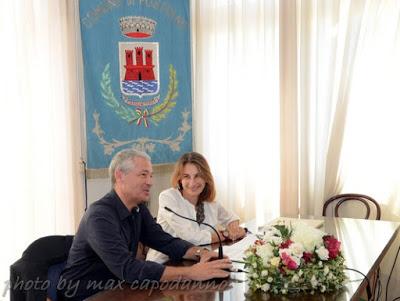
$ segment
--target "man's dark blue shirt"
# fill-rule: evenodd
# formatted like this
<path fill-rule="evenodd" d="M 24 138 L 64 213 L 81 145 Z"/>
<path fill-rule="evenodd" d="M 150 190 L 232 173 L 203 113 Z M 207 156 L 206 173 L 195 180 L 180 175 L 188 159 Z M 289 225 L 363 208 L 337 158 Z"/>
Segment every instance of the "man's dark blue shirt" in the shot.
<path fill-rule="evenodd" d="M 67 281 L 83 280 L 86 284 L 89 280 L 96 281 L 111 279 L 123 280 L 128 283 L 132 283 L 136 281 L 151 280 L 159 281 L 166 267 L 154 262 L 135 259 L 139 241 L 148 246 L 166 254 L 174 261 L 181 260 L 188 249 L 193 245 L 186 241 L 174 237 L 163 231 L 160 225 L 156 223 L 146 206 L 142 204 L 135 208 L 130 212 L 113 190 L 101 199 L 90 206 L 82 219 L 72 245 L 65 270 L 61 277 Z"/>

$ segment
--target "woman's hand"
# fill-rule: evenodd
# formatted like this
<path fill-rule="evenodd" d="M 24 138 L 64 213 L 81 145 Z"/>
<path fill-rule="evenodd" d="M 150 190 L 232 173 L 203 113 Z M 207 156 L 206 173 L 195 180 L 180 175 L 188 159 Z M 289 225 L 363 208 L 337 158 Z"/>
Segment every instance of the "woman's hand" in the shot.
<path fill-rule="evenodd" d="M 244 237 L 246 234 L 246 233 L 245 229 L 239 226 L 239 221 L 234 221 L 230 223 L 229 223 L 227 227 L 228 235 L 229 239 L 233 240 L 233 241 Z"/>

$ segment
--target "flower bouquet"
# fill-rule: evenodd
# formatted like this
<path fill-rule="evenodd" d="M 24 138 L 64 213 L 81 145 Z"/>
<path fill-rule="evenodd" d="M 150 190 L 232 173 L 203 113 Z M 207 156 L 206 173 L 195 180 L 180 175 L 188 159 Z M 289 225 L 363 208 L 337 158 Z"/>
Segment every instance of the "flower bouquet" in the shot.
<path fill-rule="evenodd" d="M 253 290 L 261 290 L 265 292 L 270 292 L 274 294 L 283 294 L 305 292 L 315 293 L 316 291 L 325 292 L 333 291 L 342 287 L 346 279 L 344 272 L 344 259 L 340 250 L 340 243 L 333 235 L 328 235 L 320 230 L 311 227 L 303 223 L 299 222 L 293 225 L 284 223 L 269 226 L 264 229 L 264 235 L 245 251 L 245 266 L 249 272 L 250 288 Z"/>

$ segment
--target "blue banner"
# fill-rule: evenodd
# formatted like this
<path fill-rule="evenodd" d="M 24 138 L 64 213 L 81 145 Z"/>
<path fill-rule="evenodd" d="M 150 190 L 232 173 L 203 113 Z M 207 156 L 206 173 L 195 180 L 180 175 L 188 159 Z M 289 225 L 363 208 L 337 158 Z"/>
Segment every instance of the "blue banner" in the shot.
<path fill-rule="evenodd" d="M 174 163 L 181 154 L 192 150 L 192 113 L 189 0 L 79 0 L 84 70 L 87 153 L 87 167 L 93 170 L 107 168 L 113 155 L 123 148 L 132 147 L 145 151 L 152 157 L 153 164 Z"/>

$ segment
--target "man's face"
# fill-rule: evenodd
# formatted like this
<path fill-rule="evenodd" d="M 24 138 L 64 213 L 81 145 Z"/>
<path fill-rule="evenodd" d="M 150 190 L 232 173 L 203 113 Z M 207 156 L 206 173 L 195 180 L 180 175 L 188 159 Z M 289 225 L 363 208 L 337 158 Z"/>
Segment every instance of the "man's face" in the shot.
<path fill-rule="evenodd" d="M 150 189 L 153 183 L 153 178 L 152 180 L 153 173 L 152 166 L 151 162 L 144 158 L 140 157 L 135 157 L 133 161 L 134 167 L 129 172 L 125 174 L 120 171 L 117 171 L 116 178 L 121 191 L 125 197 L 129 202 L 133 202 L 137 204 L 141 203 L 144 201 L 148 201 L 150 197 Z"/>

